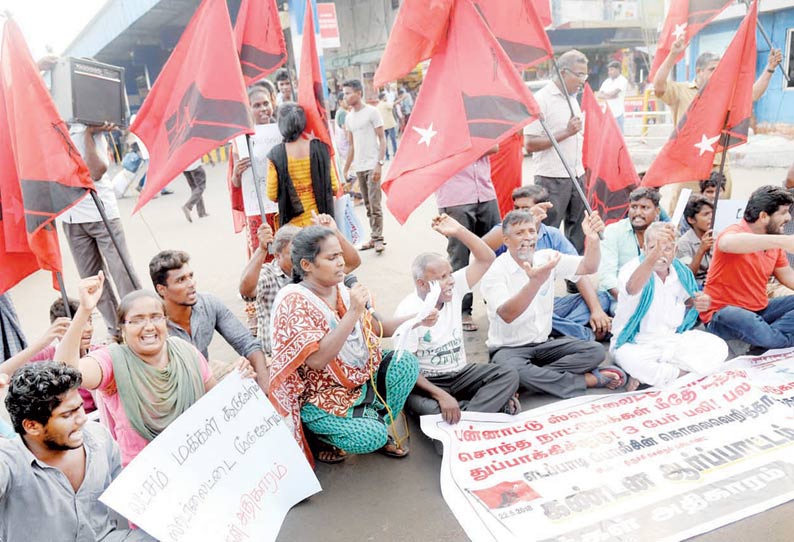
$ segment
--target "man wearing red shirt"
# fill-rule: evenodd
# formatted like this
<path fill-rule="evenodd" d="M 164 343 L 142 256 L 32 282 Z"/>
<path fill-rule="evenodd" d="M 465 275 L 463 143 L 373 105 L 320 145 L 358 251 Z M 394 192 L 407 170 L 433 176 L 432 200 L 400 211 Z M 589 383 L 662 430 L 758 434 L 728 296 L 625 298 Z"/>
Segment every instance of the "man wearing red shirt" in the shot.
<path fill-rule="evenodd" d="M 794 346 L 794 295 L 768 300 L 766 293 L 767 282 L 772 275 L 783 285 L 794 289 L 794 271 L 788 263 L 786 252 L 794 252 L 794 236 L 782 235 L 783 228 L 791 219 L 790 208 L 794 201 L 794 197 L 781 187 L 763 186 L 753 192 L 745 209 L 742 221 L 723 230 L 716 242 L 712 261 L 707 277 L 704 292 L 713 298 L 709 309 L 701 313 L 701 318 L 707 325 L 707 330 L 727 340 L 738 339 L 754 346 L 769 349 Z"/>

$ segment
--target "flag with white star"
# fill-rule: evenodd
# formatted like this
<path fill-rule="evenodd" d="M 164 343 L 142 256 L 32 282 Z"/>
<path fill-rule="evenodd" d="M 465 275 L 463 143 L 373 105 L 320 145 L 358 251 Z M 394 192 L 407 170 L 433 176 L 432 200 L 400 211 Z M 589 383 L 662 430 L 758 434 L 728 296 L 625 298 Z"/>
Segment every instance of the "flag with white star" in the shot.
<path fill-rule="evenodd" d="M 673 183 L 701 180 L 708 178 L 717 154 L 723 150 L 746 142 L 752 108 L 752 89 L 755 78 L 757 53 L 756 40 L 757 2 L 753 2 L 728 48 L 707 83 L 700 90 L 679 122 L 672 135 L 648 170 L 642 181 L 642 186 L 660 186 Z"/>
<path fill-rule="evenodd" d="M 735 2 L 735 0 L 671 0 L 666 18 L 658 39 L 657 49 L 649 75 L 648 79 L 652 81 L 659 67 L 669 54 L 673 43 L 683 36 L 687 46 L 693 37 L 727 7 Z M 684 54 L 675 60 L 679 62 Z"/>
<path fill-rule="evenodd" d="M 537 118 L 540 110 L 510 59 L 470 0 L 458 0 L 451 14 L 449 31 L 443 44 L 432 60 L 397 153 L 383 183 L 383 189 L 388 195 L 387 206 L 398 221 L 403 224 L 412 212 L 442 184 L 463 168 L 473 163 L 495 145 L 506 139 Z"/>

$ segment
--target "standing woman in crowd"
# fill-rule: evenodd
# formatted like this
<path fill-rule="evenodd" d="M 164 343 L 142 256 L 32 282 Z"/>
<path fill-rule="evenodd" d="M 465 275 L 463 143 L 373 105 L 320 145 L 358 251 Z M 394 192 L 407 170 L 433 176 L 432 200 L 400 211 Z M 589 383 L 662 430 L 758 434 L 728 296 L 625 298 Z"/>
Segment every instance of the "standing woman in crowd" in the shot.
<path fill-rule="evenodd" d="M 79 283 L 80 304 L 54 356 L 56 361 L 63 362 L 81 371 L 83 388 L 98 391 L 98 397 L 104 405 L 108 418 L 107 422 L 119 445 L 123 467 L 132 461 L 143 448 L 216 384 L 206 360 L 193 345 L 179 338 L 169 337 L 162 298 L 152 291 L 138 290 L 130 293 L 121 300 L 118 311 L 119 335 L 123 342 L 89 351 L 82 359 L 79 353 L 82 332 L 97 304 L 103 289 L 104 276 L 101 271 L 97 276 L 85 278 Z M 254 372 L 242 357 L 238 365 L 247 377 Z"/>
<path fill-rule="evenodd" d="M 304 426 L 331 449 L 321 450 L 316 459 L 325 462 L 339 462 L 349 453 L 364 454 L 379 450 L 392 457 L 404 457 L 409 452 L 388 434 L 387 427 L 399 414 L 418 377 L 418 361 L 411 353 L 404 353 L 396 360 L 391 351 L 384 355 L 379 346 L 380 337 L 390 337 L 403 320 L 383 320 L 367 308 L 370 302 L 368 290 L 358 282 L 349 289 L 343 284 L 345 263 L 339 241 L 331 229 L 311 225 L 297 233 L 292 242 L 292 259 L 294 283 L 283 287 L 276 296 L 271 315 L 270 330 L 273 353 L 269 396 L 276 409 L 285 419 L 310 462 L 312 458 L 303 430 Z"/>
<path fill-rule="evenodd" d="M 333 194 L 338 190 L 338 182 L 328 146 L 318 139 L 305 137 L 306 119 L 304 108 L 295 103 L 289 102 L 281 105 L 278 110 L 278 126 L 284 142 L 274 147 L 268 154 L 269 163 L 266 186 L 268 199 L 278 202 L 278 219 L 279 225 L 291 224 L 300 227 L 309 226 L 312 222 L 312 212 L 334 216 Z"/>

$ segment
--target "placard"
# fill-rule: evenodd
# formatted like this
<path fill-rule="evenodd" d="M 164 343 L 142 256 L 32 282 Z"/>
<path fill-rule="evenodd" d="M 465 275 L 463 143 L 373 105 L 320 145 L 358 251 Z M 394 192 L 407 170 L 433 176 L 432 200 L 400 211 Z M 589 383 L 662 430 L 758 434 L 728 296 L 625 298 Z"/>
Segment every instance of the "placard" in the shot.
<path fill-rule="evenodd" d="M 261 125 L 255 125 L 256 133 L 250 136 L 254 155 L 252 162 L 252 167 L 243 172 L 241 180 L 241 187 L 243 195 L 244 211 L 247 216 L 260 216 L 260 210 L 254 183 L 254 168 L 256 171 L 264 202 L 266 214 L 279 212 L 277 203 L 267 199 L 266 182 L 268 167 L 267 155 L 274 146 L 282 142 L 283 138 L 280 133 L 276 123 Z M 249 157 L 249 151 L 245 136 L 238 136 L 235 140 L 235 145 L 240 158 Z"/>

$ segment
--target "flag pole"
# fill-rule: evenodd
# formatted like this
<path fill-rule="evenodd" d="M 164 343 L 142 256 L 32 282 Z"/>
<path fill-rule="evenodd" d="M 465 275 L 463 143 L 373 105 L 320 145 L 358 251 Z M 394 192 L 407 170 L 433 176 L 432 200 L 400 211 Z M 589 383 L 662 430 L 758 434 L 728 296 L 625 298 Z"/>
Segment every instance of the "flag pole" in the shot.
<path fill-rule="evenodd" d="M 759 18 L 757 21 L 757 27 L 762 36 L 771 50 L 774 48 L 773 44 L 763 25 Z M 787 83 L 789 83 L 790 79 L 788 75 L 785 71 L 781 62 L 777 66 L 780 70 L 783 76 Z M 744 0 L 743 2 L 749 10 L 750 6 L 750 0 Z"/>
<path fill-rule="evenodd" d="M 722 147 L 720 162 L 718 170 L 718 176 L 716 186 L 715 198 L 713 204 L 711 230 L 713 231 L 716 222 L 717 210 L 721 190 L 721 186 L 724 179 L 724 169 L 726 161 L 728 147 L 728 143 L 730 138 L 729 134 L 725 130 L 727 127 L 730 109 L 726 115 L 726 120 L 723 128 L 721 140 L 723 141 L 723 149 Z"/>
<path fill-rule="evenodd" d="M 94 202 L 100 214 L 101 219 L 105 226 L 120 259 L 131 282 L 136 290 L 141 289 L 141 286 L 138 281 L 132 270 L 131 264 L 127 260 L 123 252 L 120 247 L 119 242 L 111 228 L 106 214 L 104 205 L 98 196 L 97 191 L 93 189 L 89 191 Z"/>
<path fill-rule="evenodd" d="M 565 95 L 568 106 L 570 111 L 571 117 L 574 117 L 575 115 L 570 96 L 565 88 L 565 86 L 560 69 L 555 58 L 552 56 L 551 60 L 556 72 L 560 84 L 563 88 L 563 94 Z"/>
<path fill-rule="evenodd" d="M 69 304 L 65 286 L 62 274 L 60 271 L 56 271 L 55 273 L 62 299 L 66 316 L 71 319 L 73 316 Z"/>
<path fill-rule="evenodd" d="M 546 124 L 544 119 L 539 118 L 542 127 L 559 157 L 578 195 L 583 202 L 588 213 L 592 213 L 593 211 L 582 188 L 579 183 L 576 175 L 572 168 L 564 156 L 558 142 L 551 131 Z"/>

